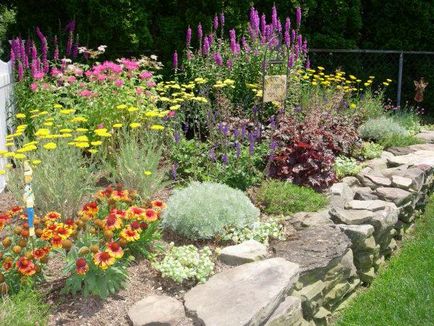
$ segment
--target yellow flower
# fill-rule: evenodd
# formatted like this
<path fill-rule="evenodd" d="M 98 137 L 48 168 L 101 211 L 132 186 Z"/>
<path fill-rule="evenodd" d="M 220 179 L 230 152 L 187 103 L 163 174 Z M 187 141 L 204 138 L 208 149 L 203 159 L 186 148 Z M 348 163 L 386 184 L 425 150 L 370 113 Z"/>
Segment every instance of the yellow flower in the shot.
<path fill-rule="evenodd" d="M 44 136 L 46 136 L 50 134 L 50 130 L 48 129 L 44 129 L 44 128 L 42 129 L 38 129 L 35 134 L 35 135 L 39 137 Z"/>
<path fill-rule="evenodd" d="M 86 148 L 90 146 L 88 142 L 76 142 L 75 145 L 76 147 L 81 148 Z"/>
<path fill-rule="evenodd" d="M 203 84 L 207 82 L 207 80 L 203 78 L 199 77 L 197 78 L 195 78 L 194 81 L 198 84 Z"/>
<path fill-rule="evenodd" d="M 386 79 L 387 82 L 391 83 L 393 81 L 390 79 Z"/>
<path fill-rule="evenodd" d="M 85 135 L 77 137 L 74 139 L 74 141 L 79 142 L 88 142 L 88 137 Z"/>
<path fill-rule="evenodd" d="M 131 107 L 128 108 L 129 113 L 130 112 L 134 112 L 140 110 L 136 107 L 131 106 Z"/>
<path fill-rule="evenodd" d="M 16 113 L 16 118 L 20 119 L 24 119 L 26 116 L 26 115 L 22 113 L 18 113 L 17 115 Z"/>
<path fill-rule="evenodd" d="M 325 70 L 325 68 L 321 66 L 318 66 L 318 70 L 323 71 L 321 70 Z"/>
<path fill-rule="evenodd" d="M 53 122 L 46 122 L 42 124 L 45 126 L 53 126 Z"/>
<path fill-rule="evenodd" d="M 152 175 L 152 172 L 148 170 L 145 170 L 144 173 L 145 176 L 149 176 Z"/>
<path fill-rule="evenodd" d="M 387 82 L 383 82 L 383 85 L 388 86 L 389 86 L 389 83 Z"/>
<path fill-rule="evenodd" d="M 134 123 L 130 123 L 130 127 L 133 129 L 137 128 L 141 126 L 141 124 L 136 122 L 132 122 Z"/>
<path fill-rule="evenodd" d="M 7 172 L 5 170 L 0 170 L 0 175 L 3 175 Z"/>
<path fill-rule="evenodd" d="M 34 159 L 36 160 L 32 160 L 31 163 L 36 166 L 40 164 L 42 161 L 38 159 Z"/>
<path fill-rule="evenodd" d="M 98 128 L 100 129 L 95 129 L 94 132 L 95 134 L 99 136 L 99 135 L 103 135 L 107 133 L 107 129 L 105 128 Z"/>
<path fill-rule="evenodd" d="M 14 146 L 14 143 L 13 142 L 9 142 L 5 144 L 7 145 L 5 146 L 9 147 Z"/>
<path fill-rule="evenodd" d="M 62 133 L 70 133 L 74 130 L 67 128 L 63 128 L 65 129 L 60 129 L 59 132 Z"/>
<path fill-rule="evenodd" d="M 59 113 L 64 114 L 70 114 L 75 112 L 75 110 L 71 109 L 64 109 L 59 111 L 61 112 Z"/>
<path fill-rule="evenodd" d="M 124 104 L 120 104 L 122 105 L 117 105 L 116 108 L 120 110 L 125 109 L 128 107 Z"/>
<path fill-rule="evenodd" d="M 13 168 L 13 165 L 9 163 L 4 166 L 8 169 L 9 169 Z"/>
<path fill-rule="evenodd" d="M 375 79 L 375 76 L 369 76 L 369 79 Z"/>
<path fill-rule="evenodd" d="M 87 122 L 88 120 L 88 119 L 82 116 L 77 116 L 79 117 L 75 117 L 70 121 L 73 122 Z"/>
<path fill-rule="evenodd" d="M 353 75 L 349 75 L 350 79 L 354 80 L 358 80 L 356 79 L 358 78 Z"/>
<path fill-rule="evenodd" d="M 89 130 L 86 128 L 76 128 L 76 131 L 79 132 L 86 132 Z"/>
<path fill-rule="evenodd" d="M 87 151 L 92 154 L 95 154 L 99 151 L 95 149 L 91 149 Z"/>
<path fill-rule="evenodd" d="M 63 106 L 59 104 L 54 104 L 53 107 L 58 109 L 63 108 Z"/>
<path fill-rule="evenodd" d="M 223 81 L 223 83 L 230 86 L 235 84 L 235 81 L 231 79 L 227 79 Z"/>
<path fill-rule="evenodd" d="M 52 142 L 50 142 L 42 146 L 44 147 L 44 148 L 48 150 L 52 150 L 57 148 L 57 144 Z"/>
<path fill-rule="evenodd" d="M 0 155 L 4 155 L 5 154 L 9 152 L 6 150 L 0 150 Z"/>
<path fill-rule="evenodd" d="M 8 152 L 3 155 L 5 158 L 14 157 L 15 155 L 15 153 L 13 152 Z"/>
<path fill-rule="evenodd" d="M 163 130 L 164 128 L 164 126 L 160 125 L 153 125 L 149 128 L 152 130 L 156 130 L 160 131 L 158 130 Z"/>
<path fill-rule="evenodd" d="M 355 103 L 351 103 L 350 106 L 351 109 L 356 109 L 356 107 L 357 107 Z"/>
<path fill-rule="evenodd" d="M 121 123 L 117 123 L 113 125 L 113 128 L 119 129 L 120 128 L 123 126 Z"/>
<path fill-rule="evenodd" d="M 21 153 L 17 153 L 19 154 L 15 154 L 15 158 L 18 159 L 25 159 L 26 157 L 26 155 Z"/>
<path fill-rule="evenodd" d="M 178 104 L 176 105 L 170 106 L 169 109 L 171 110 L 175 110 L 173 111 L 180 109 L 181 106 Z"/>
<path fill-rule="evenodd" d="M 94 141 L 90 143 L 92 144 L 90 145 L 96 146 L 100 146 L 102 143 L 102 141 Z"/>

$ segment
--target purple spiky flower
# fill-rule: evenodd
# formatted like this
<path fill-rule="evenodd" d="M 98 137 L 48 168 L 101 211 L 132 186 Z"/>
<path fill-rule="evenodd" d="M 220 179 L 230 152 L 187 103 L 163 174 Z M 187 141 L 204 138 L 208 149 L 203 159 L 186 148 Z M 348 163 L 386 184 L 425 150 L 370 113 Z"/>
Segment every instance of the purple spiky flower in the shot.
<path fill-rule="evenodd" d="M 300 7 L 297 7 L 296 10 L 296 23 L 298 28 L 300 27 L 301 23 L 302 15 L 302 11 Z"/>

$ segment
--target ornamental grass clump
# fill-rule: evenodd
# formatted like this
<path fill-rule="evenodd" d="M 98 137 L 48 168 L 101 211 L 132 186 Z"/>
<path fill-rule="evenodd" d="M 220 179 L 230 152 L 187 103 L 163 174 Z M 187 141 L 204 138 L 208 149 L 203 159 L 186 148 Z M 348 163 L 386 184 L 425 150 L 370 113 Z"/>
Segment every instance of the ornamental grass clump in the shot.
<path fill-rule="evenodd" d="M 223 235 L 226 229 L 231 227 L 240 228 L 251 225 L 258 220 L 259 215 L 259 211 L 242 191 L 234 189 L 222 184 L 205 182 L 204 183 L 194 182 L 186 188 L 175 191 L 168 201 L 168 208 L 164 211 L 162 219 L 162 225 L 166 228 L 171 230 L 182 236 L 192 240 L 205 239 L 209 239 Z"/>

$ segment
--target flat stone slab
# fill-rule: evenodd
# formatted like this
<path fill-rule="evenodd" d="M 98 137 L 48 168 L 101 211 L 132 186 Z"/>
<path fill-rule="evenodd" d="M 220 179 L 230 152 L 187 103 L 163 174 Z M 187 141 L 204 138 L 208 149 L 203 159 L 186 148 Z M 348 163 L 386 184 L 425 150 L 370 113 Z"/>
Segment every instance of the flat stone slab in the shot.
<path fill-rule="evenodd" d="M 365 224 L 367 225 L 347 225 L 342 224 L 338 225 L 343 232 L 350 238 L 353 243 L 361 243 L 369 237 L 373 235 L 374 231 L 374 227 L 371 225 Z"/>
<path fill-rule="evenodd" d="M 420 139 L 420 140 L 425 142 L 426 143 L 434 143 L 434 131 L 424 131 L 416 135 L 416 138 Z"/>
<path fill-rule="evenodd" d="M 265 326 L 288 326 L 290 325 L 297 326 L 302 324 L 303 320 L 301 301 L 301 299 L 297 297 L 293 296 L 288 296 L 285 301 L 280 304 L 266 323 Z"/>
<path fill-rule="evenodd" d="M 352 200 L 346 204 L 346 209 L 362 210 L 377 211 L 385 208 L 384 202 L 380 200 Z"/>
<path fill-rule="evenodd" d="M 255 240 L 249 240 L 237 245 L 231 246 L 226 247 L 222 249 L 219 258 L 222 262 L 228 265 L 235 266 L 264 259 L 267 254 L 267 247 L 263 244 Z"/>
<path fill-rule="evenodd" d="M 128 311 L 128 316 L 134 326 L 157 325 L 176 326 L 186 318 L 183 304 L 179 301 L 171 297 L 159 295 L 153 295 L 144 298 L 133 305 Z"/>
<path fill-rule="evenodd" d="M 351 242 L 345 234 L 337 227 L 328 225 L 310 227 L 299 231 L 295 234 L 294 239 L 286 241 L 281 241 L 273 243 L 272 247 L 276 255 L 287 259 L 300 265 L 301 275 L 307 274 L 314 270 L 325 269 L 337 258 L 342 258 L 350 247 Z"/>
<path fill-rule="evenodd" d="M 392 177 L 392 186 L 399 188 L 405 189 L 409 189 L 413 183 L 413 180 L 410 178 L 395 175 L 393 176 Z"/>
<path fill-rule="evenodd" d="M 425 164 L 434 167 L 434 148 L 431 150 L 419 150 L 413 153 L 405 155 L 398 156 L 388 159 L 388 165 L 392 166 L 407 165 L 414 165 Z M 428 145 L 423 145 L 426 146 Z"/>
<path fill-rule="evenodd" d="M 260 325 L 267 320 L 282 301 L 284 297 L 297 281 L 299 276 L 299 266 L 282 258 L 273 258 L 265 260 L 246 264 L 224 271 L 213 276 L 205 283 L 196 286 L 186 293 L 184 298 L 186 310 L 193 318 L 197 324 L 209 326 L 238 325 Z"/>
<path fill-rule="evenodd" d="M 383 199 L 388 201 L 392 201 L 394 203 L 399 207 L 412 200 L 413 196 L 412 193 L 405 190 L 399 188 L 389 187 L 381 187 L 376 189 L 376 192 L 379 197 Z"/>
<path fill-rule="evenodd" d="M 357 210 L 349 209 L 335 208 L 331 208 L 330 213 L 331 219 L 335 222 L 349 225 L 354 224 L 366 224 L 370 222 L 375 216 L 373 212 L 368 210 L 361 210 L 363 209 Z"/>

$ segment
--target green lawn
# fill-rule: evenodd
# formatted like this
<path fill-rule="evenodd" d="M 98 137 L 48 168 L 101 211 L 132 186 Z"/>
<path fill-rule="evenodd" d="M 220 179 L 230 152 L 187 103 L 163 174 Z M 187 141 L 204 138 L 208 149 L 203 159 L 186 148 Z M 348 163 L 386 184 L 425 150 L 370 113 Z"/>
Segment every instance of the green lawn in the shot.
<path fill-rule="evenodd" d="M 386 269 L 379 275 L 368 290 L 360 294 L 342 314 L 335 326 L 374 326 L 378 325 L 385 326 L 434 326 L 434 196 L 432 196 L 423 216 L 417 221 L 415 237 L 405 241 L 401 252 L 392 258 Z"/>

